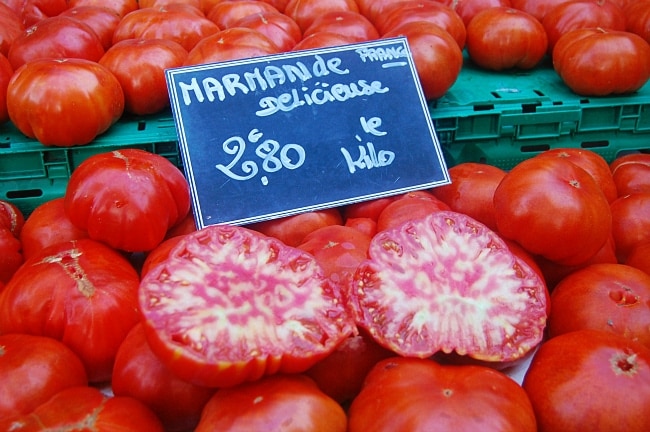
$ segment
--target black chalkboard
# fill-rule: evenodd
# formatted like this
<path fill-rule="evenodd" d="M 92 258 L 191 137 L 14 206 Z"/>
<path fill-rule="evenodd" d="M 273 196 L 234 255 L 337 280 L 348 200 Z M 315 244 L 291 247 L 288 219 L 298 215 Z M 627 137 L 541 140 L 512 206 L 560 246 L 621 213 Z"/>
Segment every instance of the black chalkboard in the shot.
<path fill-rule="evenodd" d="M 191 189 L 196 223 L 199 228 L 215 224 L 244 224 L 426 188 L 449 183 L 447 170 L 405 38 L 400 37 L 337 47 L 300 51 L 249 59 L 168 69 L 166 75 L 183 164 Z"/>

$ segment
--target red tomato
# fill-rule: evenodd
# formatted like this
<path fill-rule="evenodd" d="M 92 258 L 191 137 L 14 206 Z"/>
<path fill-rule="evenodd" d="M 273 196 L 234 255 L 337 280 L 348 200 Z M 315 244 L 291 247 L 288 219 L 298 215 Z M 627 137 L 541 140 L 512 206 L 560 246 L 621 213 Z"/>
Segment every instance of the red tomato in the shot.
<path fill-rule="evenodd" d="M 197 230 L 196 224 L 194 219 L 194 215 L 191 210 L 179 223 L 170 228 L 167 232 L 165 237 L 166 239 L 180 235 L 188 234 Z"/>
<path fill-rule="evenodd" d="M 168 258 L 145 275 L 140 286 L 140 310 L 143 315 L 148 342 L 152 350 L 172 372 L 181 378 L 199 385 L 214 387 L 231 386 L 272 374 L 303 372 L 330 353 L 355 330 L 338 287 L 327 278 L 315 258 L 305 252 L 288 246 L 277 240 L 242 227 L 213 225 L 185 236 L 171 252 Z"/>
<path fill-rule="evenodd" d="M 180 379 L 171 373 L 152 352 L 146 341 L 143 325 L 139 323 L 128 333 L 117 352 L 111 382 L 111 388 L 115 396 L 128 396 L 136 399 L 143 403 L 160 418 L 167 431 L 185 431 L 192 430 L 198 423 L 203 407 L 211 397 L 215 390 L 209 388 L 196 386 Z"/>
<path fill-rule="evenodd" d="M 16 12 L 4 3 L 0 2 L 0 54 L 7 56 L 10 47 L 15 39 L 22 35 L 24 27 L 20 18 Z"/>
<path fill-rule="evenodd" d="M 87 385 L 88 383 L 83 363 L 66 345 L 50 337 L 29 335 L 16 333 L 0 335 L 0 387 L 0 419 L 17 415 L 28 414 L 39 405 L 47 400 L 59 391 L 69 387 Z"/>
<path fill-rule="evenodd" d="M 510 0 L 511 6 L 517 9 L 521 10 L 530 14 L 537 18 L 540 22 L 548 12 L 555 7 L 559 5 L 574 0 Z"/>
<path fill-rule="evenodd" d="M 125 111 L 137 115 L 145 115 L 159 112 L 168 107 L 170 103 L 165 76 L 165 69 L 182 66 L 189 53 L 178 43 L 171 40 L 161 39 L 125 39 L 110 47 L 99 62 L 113 73 L 119 81 L 124 93 L 125 101 Z"/>
<path fill-rule="evenodd" d="M 110 378 L 116 351 L 129 330 L 139 321 L 137 306 L 137 293 L 139 277 L 129 262 L 121 255 L 103 244 L 87 239 L 81 239 L 50 246 L 26 261 L 0 293 L 0 334 L 13 333 L 25 333 L 52 337 L 61 341 L 79 356 L 85 367 L 90 382 L 102 382 Z"/>
<path fill-rule="evenodd" d="M 120 17 L 124 17 L 128 13 L 138 9 L 139 7 L 138 0 L 68 0 L 69 4 L 69 8 L 73 8 L 83 6 L 98 6 L 110 9 L 111 10 L 117 12 Z"/>
<path fill-rule="evenodd" d="M 633 248 L 640 244 L 650 241 L 650 193 L 637 193 L 618 198 L 611 204 L 612 224 L 612 233 L 616 249 L 616 254 L 620 261 L 624 262 Z"/>
<path fill-rule="evenodd" d="M 361 328 L 359 334 L 351 336 L 345 340 L 329 355 L 304 373 L 314 380 L 323 392 L 341 404 L 347 405 L 359 394 L 366 376 L 376 363 L 386 358 L 393 357 L 395 353 L 380 346 Z"/>
<path fill-rule="evenodd" d="M 532 361 L 523 381 L 523 388 L 528 393 L 536 415 L 539 432 L 573 431 L 612 431 L 641 432 L 650 430 L 650 417 L 644 414 L 650 403 L 650 350 L 642 345 L 618 335 L 594 330 L 579 330 L 555 337 L 542 344 Z"/>
<path fill-rule="evenodd" d="M 319 32 L 329 32 L 338 34 L 349 37 L 356 42 L 361 42 L 379 39 L 379 33 L 373 24 L 364 16 L 358 12 L 348 10 L 346 11 L 335 11 L 327 12 L 320 16 L 315 18 L 311 25 L 304 30 L 303 37 Z"/>
<path fill-rule="evenodd" d="M 625 261 L 625 264 L 639 269 L 650 275 L 650 242 L 645 242 L 638 245 L 632 248 Z"/>
<path fill-rule="evenodd" d="M 90 143 L 95 137 L 109 129 L 122 115 L 124 108 L 124 94 L 116 77 L 106 68 L 93 61 L 82 59 L 45 59 L 32 62 L 16 70 L 9 83 L 7 94 L 7 104 L 9 116 L 16 127 L 24 134 L 48 146 L 61 146 L 66 147 Z"/>
<path fill-rule="evenodd" d="M 642 87 L 650 77 L 650 45 L 641 37 L 633 33 L 622 31 L 607 30 L 599 28 L 571 30 L 557 40 L 556 48 L 553 52 L 553 64 L 556 71 L 568 87 L 577 94 L 591 96 L 602 96 L 633 93 Z"/>
<path fill-rule="evenodd" d="M 514 240 L 534 255 L 540 255 L 551 261 L 565 265 L 576 265 L 584 263 L 601 249 L 611 234 L 612 217 L 606 197 L 592 176 L 583 169 L 564 158 L 535 157 L 522 161 L 506 174 L 494 193 L 494 205 L 498 232 L 506 238 Z"/>
<path fill-rule="evenodd" d="M 140 273 L 142 278 L 154 267 L 167 259 L 172 249 L 179 243 L 183 236 L 179 235 L 174 237 L 168 238 L 147 254 L 145 259 L 144 259 Z"/>
<path fill-rule="evenodd" d="M 136 149 L 124 149 L 94 155 L 85 160 L 75 169 L 70 177 L 64 199 L 65 211 L 71 222 L 79 228 L 87 231 L 90 238 L 104 242 L 116 249 L 132 252 L 149 251 L 162 242 L 168 230 L 185 218 L 190 208 L 189 186 L 182 172 L 168 160 L 159 155 Z"/>
<path fill-rule="evenodd" d="M 369 250 L 370 259 L 361 264 L 356 271 L 351 291 L 351 306 L 355 311 L 358 324 L 367 330 L 382 345 L 403 356 L 428 357 L 439 351 L 447 353 L 455 351 L 459 354 L 486 361 L 511 361 L 522 357 L 541 341 L 546 320 L 547 297 L 546 288 L 539 275 L 521 259 L 513 254 L 503 240 L 488 228 L 465 215 L 449 211 L 439 211 L 423 218 L 404 223 L 398 227 L 378 233 L 372 240 Z M 509 298 L 507 303 L 501 302 L 501 298 Z"/>
<path fill-rule="evenodd" d="M 644 1 L 629 1 L 626 6 L 622 6 L 624 14 L 626 18 L 626 30 L 639 35 L 645 40 L 650 43 L 650 2 Z"/>
<path fill-rule="evenodd" d="M 447 169 L 452 183 L 431 189 L 432 194 L 441 201 L 448 205 L 450 209 L 467 215 L 484 224 L 492 230 L 497 231 L 493 201 L 494 192 L 507 172 L 495 166 L 471 162 L 465 162 Z"/>
<path fill-rule="evenodd" d="M 69 7 L 68 0 L 1 0 L 12 9 L 21 17 L 23 25 L 27 27 L 37 23 L 49 17 L 53 17 L 58 15 L 64 11 Z"/>
<path fill-rule="evenodd" d="M 381 361 L 370 372 L 361 393 L 353 401 L 349 411 L 349 432 L 371 431 L 376 432 L 441 430 L 450 431 L 491 430 L 519 432 L 536 432 L 536 421 L 530 401 L 521 387 L 505 374 L 484 366 L 470 365 L 456 366 L 439 364 L 431 360 L 395 357 Z"/>
<path fill-rule="evenodd" d="M 7 283 L 22 264 L 24 260 L 21 250 L 21 243 L 19 239 L 11 233 L 8 229 L 0 227 L 0 283 Z"/>
<path fill-rule="evenodd" d="M 378 198 L 351 204 L 348 205 L 343 208 L 343 213 L 346 220 L 352 218 L 369 218 L 376 221 L 378 218 L 382 210 L 390 203 L 399 198 L 399 196 L 390 196 L 388 197 Z"/>
<path fill-rule="evenodd" d="M 284 13 L 296 21 L 296 22 L 303 31 L 307 29 L 316 18 L 328 12 L 335 11 L 349 11 L 358 12 L 359 10 L 355 0 L 330 0 L 326 1 L 316 0 L 289 0 L 284 9 Z"/>
<path fill-rule="evenodd" d="M 152 8 L 161 7 L 165 7 L 171 5 L 188 5 L 196 8 L 201 10 L 201 0 L 138 0 L 139 6 L 141 8 L 154 7 Z"/>
<path fill-rule="evenodd" d="M 572 162 L 587 171 L 596 181 L 602 190 L 609 203 L 613 202 L 617 197 L 616 185 L 612 176 L 612 173 L 606 160 L 600 155 L 594 151 L 578 148 L 554 148 L 541 153 L 536 157 L 541 157 L 564 158 Z"/>
<path fill-rule="evenodd" d="M 25 221 L 24 216 L 17 206 L 9 202 L 0 200 L 0 226 L 8 229 L 13 235 L 17 237 L 21 234 Z"/>
<path fill-rule="evenodd" d="M 324 31 L 316 32 L 304 37 L 293 47 L 292 51 L 297 51 L 311 49 L 344 45 L 354 43 L 355 41 L 352 37 L 332 32 Z"/>
<path fill-rule="evenodd" d="M 4 54 L 0 53 L 0 125 L 8 121 L 9 119 L 8 111 L 7 106 L 7 93 L 9 82 L 13 74 L 13 68 Z"/>
<path fill-rule="evenodd" d="M 478 13 L 467 27 L 467 47 L 470 58 L 479 66 L 486 69 L 498 71 L 516 68 L 527 70 L 536 67 L 546 54 L 548 45 L 546 33 L 541 23 L 533 16 L 527 13 L 511 7 L 493 7 Z"/>
<path fill-rule="evenodd" d="M 641 343 L 650 349 L 650 275 L 636 268 L 621 264 L 595 264 L 575 271 L 560 281 L 551 294 L 551 308 L 553 312 L 549 320 L 549 336 L 553 337 L 576 330 L 589 329 L 611 332 Z"/>
<path fill-rule="evenodd" d="M 205 16 L 217 25 L 221 29 L 226 29 L 234 26 L 237 21 L 247 16 L 260 13 L 278 13 L 278 10 L 268 3 L 256 0 L 241 0 L 237 1 L 224 1 L 215 5 Z"/>
<path fill-rule="evenodd" d="M 307 234 L 303 240 L 297 247 L 313 255 L 323 268 L 326 276 L 346 288 L 358 265 L 368 257 L 368 248 L 372 237 L 353 228 L 342 225 L 329 225 L 317 229 Z"/>
<path fill-rule="evenodd" d="M 79 431 L 134 431 L 163 432 L 163 427 L 160 421 L 153 412 L 137 400 L 130 397 L 109 397 L 96 388 L 87 386 L 77 386 L 62 390 L 27 415 L 17 416 L 0 423 L 0 429 L 19 432 L 56 431 L 74 430 Z"/>
<path fill-rule="evenodd" d="M 64 208 L 64 200 L 62 197 L 47 201 L 38 206 L 34 210 L 28 217 L 20 234 L 20 238 L 23 254 L 26 260 L 38 254 L 45 248 L 51 245 L 78 239 L 87 238 L 88 236 L 87 232 L 76 227 L 72 223 L 65 213 Z"/>
<path fill-rule="evenodd" d="M 375 220 L 368 217 L 349 218 L 348 216 L 345 221 L 345 226 L 353 228 L 371 237 L 377 233 L 377 224 Z"/>
<path fill-rule="evenodd" d="M 407 38 L 419 79 L 423 89 L 424 95 L 427 99 L 437 99 L 444 95 L 457 79 L 463 62 L 463 54 L 456 41 L 447 31 L 432 23 L 424 21 L 416 21 L 406 23 L 382 35 L 386 38 L 403 36 Z"/>
<path fill-rule="evenodd" d="M 469 24 L 472 18 L 478 13 L 488 8 L 495 7 L 512 7 L 511 0 L 437 0 L 444 4 L 451 7 L 461 18 L 466 27 Z"/>
<path fill-rule="evenodd" d="M 397 199 L 386 206 L 381 212 L 377 220 L 377 230 L 378 232 L 398 226 L 407 221 L 413 220 L 424 217 L 434 212 L 451 209 L 448 205 L 434 196 L 434 195 L 427 191 L 415 191 L 401 195 Z"/>
<path fill-rule="evenodd" d="M 195 432 L 210 432 L 215 431 L 226 432 L 245 431 L 294 432 L 306 431 L 315 432 L 346 432 L 347 418 L 341 406 L 322 392 L 312 380 L 303 375 L 277 375 L 264 378 L 256 382 L 243 384 L 233 388 L 218 390 L 206 406 Z"/>
<path fill-rule="evenodd" d="M 307 212 L 291 216 L 261 222 L 249 225 L 248 227 L 264 234 L 278 239 L 287 245 L 292 246 L 297 246 L 302 243 L 308 234 L 320 228 L 332 225 L 342 225 L 342 217 L 339 210 L 335 208 Z"/>
<path fill-rule="evenodd" d="M 273 12 L 269 13 L 258 13 L 246 16 L 235 22 L 234 26 L 239 27 L 246 27 L 258 31 L 269 38 L 277 47 L 280 52 L 290 51 L 302 38 L 302 33 L 299 27 L 295 21 L 289 17 L 279 12 Z"/>
<path fill-rule="evenodd" d="M 586 28 L 597 28 L 609 31 L 625 31 L 626 23 L 624 12 L 615 4 L 607 0 L 572 0 L 555 6 L 547 12 L 541 22 L 545 29 L 548 39 L 548 52 L 552 53 L 555 45 L 562 35 L 572 30 Z"/>
<path fill-rule="evenodd" d="M 636 153 L 616 157 L 610 164 L 610 168 L 617 191 L 618 196 L 620 197 L 634 193 L 646 192 L 650 192 L 650 154 Z"/>
<path fill-rule="evenodd" d="M 180 4 L 171 4 L 167 6 L 142 8 L 129 13 L 120 21 L 113 35 L 113 44 L 126 39 L 168 39 L 176 42 L 183 46 L 188 52 L 194 48 L 199 41 L 219 31 L 219 27 L 213 22 L 206 18 L 200 9 L 190 5 Z"/>
<path fill-rule="evenodd" d="M 365 16 L 374 24 L 383 16 L 386 11 L 388 7 L 396 3 L 401 2 L 405 0 L 356 0 L 359 11 L 361 13 Z"/>
<path fill-rule="evenodd" d="M 74 18 L 86 24 L 96 33 L 99 38 L 103 48 L 107 50 L 112 44 L 113 33 L 122 18 L 117 11 L 101 6 L 78 6 L 68 9 L 59 15 Z"/>
<path fill-rule="evenodd" d="M 464 48 L 466 40 L 466 30 L 465 25 L 459 15 L 450 7 L 439 2 L 431 1 L 406 0 L 385 7 L 381 15 L 376 18 L 374 23 L 380 34 L 384 35 L 401 26 L 409 22 L 422 21 L 428 22 L 437 25 L 445 30 L 454 38 L 461 50 Z"/>
<path fill-rule="evenodd" d="M 240 27 L 233 27 L 218 32 L 202 39 L 189 53 L 185 63 L 187 65 L 195 65 L 230 60 L 249 58 L 279 53 L 280 49 L 275 44 L 272 40 L 259 31 L 250 28 Z"/>

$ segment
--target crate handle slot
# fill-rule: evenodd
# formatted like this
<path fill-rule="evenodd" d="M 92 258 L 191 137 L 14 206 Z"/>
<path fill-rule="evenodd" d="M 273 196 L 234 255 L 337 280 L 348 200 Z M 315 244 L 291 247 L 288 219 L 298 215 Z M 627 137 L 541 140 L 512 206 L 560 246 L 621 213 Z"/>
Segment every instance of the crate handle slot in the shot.
<path fill-rule="evenodd" d="M 8 191 L 5 196 L 9 199 L 33 198 L 44 196 L 43 195 L 43 189 L 26 189 L 28 190 Z"/>

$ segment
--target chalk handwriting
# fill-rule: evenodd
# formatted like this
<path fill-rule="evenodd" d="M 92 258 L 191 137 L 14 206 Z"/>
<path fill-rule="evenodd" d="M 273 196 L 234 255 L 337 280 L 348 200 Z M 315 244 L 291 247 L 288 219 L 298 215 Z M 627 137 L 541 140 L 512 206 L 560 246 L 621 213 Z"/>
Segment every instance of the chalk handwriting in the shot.
<path fill-rule="evenodd" d="M 357 170 L 368 169 L 383 167 L 390 165 L 395 159 L 395 153 L 387 150 L 376 150 L 373 142 L 368 142 L 364 145 L 358 145 L 358 156 L 353 157 L 350 151 L 344 147 L 339 148 L 342 153 L 350 174 L 354 174 Z M 388 133 L 378 129 L 382 123 L 381 117 L 372 117 L 368 119 L 362 116 L 359 120 L 365 133 L 378 137 L 383 136 Z M 355 136 L 358 141 L 362 141 L 362 138 L 358 135 Z"/>

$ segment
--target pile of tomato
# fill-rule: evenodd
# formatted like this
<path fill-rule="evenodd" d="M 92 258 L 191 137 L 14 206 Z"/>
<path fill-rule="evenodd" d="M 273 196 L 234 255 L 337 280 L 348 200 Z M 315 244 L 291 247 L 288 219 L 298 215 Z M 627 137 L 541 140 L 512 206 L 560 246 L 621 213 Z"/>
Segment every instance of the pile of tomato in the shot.
<path fill-rule="evenodd" d="M 500 431 L 650 431 L 650 245 L 650 155 L 634 152 L 607 161 L 591 150 L 564 148 L 545 151 L 506 171 L 486 164 L 464 163 L 448 168 L 452 184 L 243 226 L 211 226 L 197 231 L 191 210 L 189 186 L 182 172 L 161 156 L 132 148 L 90 156 L 71 174 L 64 196 L 44 203 L 27 216 L 9 201 L 0 203 L 0 431 L 59 430 L 206 431 L 210 430 L 345 431 L 489 430 Z M 164 69 L 398 36 L 407 37 L 426 98 L 443 96 L 461 73 L 464 50 L 475 64 L 490 70 L 533 69 L 546 57 L 569 88 L 578 94 L 593 96 L 634 93 L 650 78 L 650 0 L 192 0 L 0 0 L 0 122 L 12 122 L 22 133 L 50 146 L 88 145 L 124 115 L 146 115 L 169 109 Z"/>

